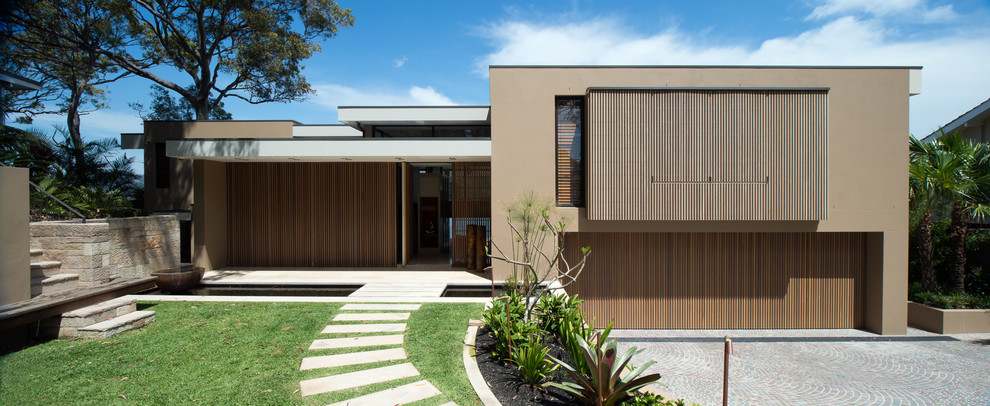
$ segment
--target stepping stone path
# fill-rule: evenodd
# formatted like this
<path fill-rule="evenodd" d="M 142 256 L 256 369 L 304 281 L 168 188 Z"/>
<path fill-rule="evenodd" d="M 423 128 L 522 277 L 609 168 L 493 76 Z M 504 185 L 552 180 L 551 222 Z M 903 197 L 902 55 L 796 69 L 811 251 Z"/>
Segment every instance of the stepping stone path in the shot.
<path fill-rule="evenodd" d="M 442 282 L 418 282 L 392 281 L 390 282 L 378 282 L 368 283 L 350 294 L 349 297 L 404 297 L 408 298 L 413 297 L 440 297 L 446 288 L 446 283 Z"/>
<path fill-rule="evenodd" d="M 315 340 L 308 350 L 369 347 L 395 345 L 399 347 L 303 358 L 299 370 L 327 369 L 331 372 L 338 367 L 374 363 L 384 361 L 400 361 L 408 358 L 402 346 L 406 323 L 373 323 L 381 321 L 398 321 L 407 320 L 412 312 L 420 308 L 421 304 L 375 304 L 355 303 L 343 305 L 340 312 L 332 322 L 361 322 L 361 324 L 331 324 L 322 330 L 323 334 L 380 333 L 380 334 L 356 337 L 337 337 Z M 419 376 L 419 371 L 408 361 L 399 364 L 361 370 L 355 372 L 332 374 L 319 378 L 300 381 L 300 393 L 303 397 Z M 331 406 L 390 405 L 402 405 L 430 398 L 442 393 L 425 379 L 332 404 Z M 377 290 L 375 296 L 385 293 L 389 296 L 395 296 L 392 291 Z M 457 406 L 452 401 L 441 406 Z M 347 311 L 364 311 L 355 313 L 343 313 Z M 365 311 L 379 311 L 382 313 L 369 313 Z M 419 292 L 416 296 L 429 296 Z M 430 287 L 432 293 L 436 293 L 434 287 Z"/>

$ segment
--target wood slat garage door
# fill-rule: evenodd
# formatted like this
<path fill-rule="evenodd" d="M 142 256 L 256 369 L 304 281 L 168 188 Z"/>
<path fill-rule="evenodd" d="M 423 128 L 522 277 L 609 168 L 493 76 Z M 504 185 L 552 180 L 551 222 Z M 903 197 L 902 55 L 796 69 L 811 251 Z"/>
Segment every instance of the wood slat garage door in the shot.
<path fill-rule="evenodd" d="M 577 293 L 585 302 L 583 309 L 601 325 L 614 318 L 615 328 L 712 329 L 854 328 L 862 325 L 862 298 L 865 263 L 865 235 L 861 233 L 566 233 L 564 241 L 565 253 L 573 262 L 583 246 L 591 246 L 591 254 L 586 268 L 576 283 L 567 289 L 569 293 Z"/>
<path fill-rule="evenodd" d="M 397 186 L 396 163 L 236 163 L 228 165 L 228 261 L 230 266 L 257 267 L 394 267 L 397 263 Z"/>

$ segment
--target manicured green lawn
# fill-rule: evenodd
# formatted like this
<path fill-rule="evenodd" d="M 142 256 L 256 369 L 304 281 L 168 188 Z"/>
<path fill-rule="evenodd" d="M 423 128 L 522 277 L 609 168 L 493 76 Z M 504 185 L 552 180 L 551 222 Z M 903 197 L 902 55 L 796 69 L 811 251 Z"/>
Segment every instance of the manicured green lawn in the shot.
<path fill-rule="evenodd" d="M 320 332 L 339 310 L 340 303 L 260 303 L 161 302 L 142 305 L 156 312 L 156 322 L 141 329 L 103 340 L 56 340 L 0 357 L 0 404 L 108 404 L 112 403 L 169 404 L 192 402 L 206 404 L 280 404 L 323 403 L 347 394 L 323 394 L 304 400 L 298 394 L 299 380 L 332 374 L 326 370 L 298 371 L 302 357 L 329 353 L 306 351 L 314 339 L 325 338 Z M 465 406 L 477 402 L 465 376 L 461 356 L 461 345 L 468 318 L 480 317 L 481 304 L 425 304 L 409 320 L 405 347 L 409 358 L 426 379 L 443 391 L 443 402 L 438 397 L 422 404 L 439 404 L 451 400 Z M 348 394 L 362 394 L 387 388 L 373 385 Z"/>

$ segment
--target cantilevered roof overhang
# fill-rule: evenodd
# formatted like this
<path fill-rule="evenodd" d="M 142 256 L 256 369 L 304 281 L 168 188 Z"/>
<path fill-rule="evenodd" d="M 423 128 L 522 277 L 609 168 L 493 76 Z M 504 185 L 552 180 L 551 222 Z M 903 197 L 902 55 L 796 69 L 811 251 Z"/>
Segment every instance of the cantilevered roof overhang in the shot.
<path fill-rule="evenodd" d="M 340 106 L 338 110 L 338 121 L 357 129 L 363 129 L 365 125 L 462 125 L 467 126 L 490 125 L 490 106 Z"/>
<path fill-rule="evenodd" d="M 486 162 L 491 160 L 491 139 L 410 139 L 376 138 L 344 139 L 296 139 L 214 139 L 172 140 L 166 142 L 166 155 L 173 158 L 207 160 L 233 162 L 244 161 L 269 162 L 427 162 Z"/>

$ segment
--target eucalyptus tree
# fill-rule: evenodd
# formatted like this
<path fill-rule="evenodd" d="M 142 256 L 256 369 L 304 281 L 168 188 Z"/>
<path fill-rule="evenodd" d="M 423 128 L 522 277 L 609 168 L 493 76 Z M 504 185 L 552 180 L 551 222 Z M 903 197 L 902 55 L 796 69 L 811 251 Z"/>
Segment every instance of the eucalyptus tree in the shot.
<path fill-rule="evenodd" d="M 211 112 L 227 97 L 237 98 L 252 104 L 301 100 L 313 92 L 302 73 L 303 62 L 320 49 L 320 41 L 335 37 L 339 28 L 352 26 L 354 20 L 349 9 L 342 8 L 332 0 L 105 0 L 105 8 L 124 18 L 130 36 L 136 39 L 137 47 L 105 47 L 80 44 L 98 52 L 128 72 L 151 81 L 175 93 L 192 105 L 197 120 L 209 119 Z M 148 56 L 179 71 L 189 81 L 174 81 L 140 63 Z"/>

